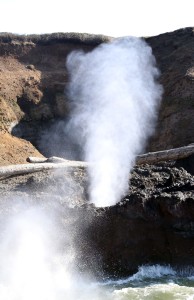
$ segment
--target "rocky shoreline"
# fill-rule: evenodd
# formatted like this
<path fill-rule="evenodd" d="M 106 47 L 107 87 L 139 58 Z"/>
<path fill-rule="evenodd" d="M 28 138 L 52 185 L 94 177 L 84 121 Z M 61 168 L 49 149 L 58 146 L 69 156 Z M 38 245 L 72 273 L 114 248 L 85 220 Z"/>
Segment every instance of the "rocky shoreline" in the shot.
<path fill-rule="evenodd" d="M 7 213 L 15 209 L 15 205 L 23 202 L 27 205 L 39 205 L 44 209 L 50 208 L 55 211 L 65 234 L 67 230 L 71 232 L 71 246 L 75 246 L 77 264 L 81 271 L 89 270 L 97 276 L 101 274 L 112 277 L 127 276 L 135 272 L 140 265 L 151 264 L 169 264 L 174 267 L 194 266 L 194 208 L 193 204 L 194 198 L 194 177 L 182 167 L 176 167 L 175 162 L 153 165 L 145 165 L 134 168 L 130 181 L 129 193 L 117 205 L 105 208 L 96 208 L 87 201 L 87 186 L 88 180 L 86 172 L 82 169 L 71 169 L 64 171 L 45 171 L 0 180 L 1 208 L 1 215 L 5 204 Z"/>

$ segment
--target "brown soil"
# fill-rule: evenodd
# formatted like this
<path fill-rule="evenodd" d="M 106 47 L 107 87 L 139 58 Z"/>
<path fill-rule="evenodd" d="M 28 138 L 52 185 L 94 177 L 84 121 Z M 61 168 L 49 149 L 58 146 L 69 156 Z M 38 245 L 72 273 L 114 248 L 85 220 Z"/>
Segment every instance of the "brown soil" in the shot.
<path fill-rule="evenodd" d="M 31 101 L 38 102 L 41 96 L 41 92 L 37 90 L 36 83 L 40 82 L 40 72 L 35 70 L 29 70 L 22 64 L 18 60 L 11 56 L 0 56 L 0 131 L 0 154 L 1 152 L 0 161 L 0 165 L 4 165 L 26 163 L 26 158 L 29 156 L 38 156 L 42 157 L 38 150 L 29 142 L 23 139 L 12 136 L 10 132 L 15 125 L 24 117 L 24 114 L 20 108 L 17 101 L 22 95 L 24 92 L 27 93 L 29 86 L 34 84 L 31 97 Z M 38 96 L 35 100 L 34 95 Z"/>
<path fill-rule="evenodd" d="M 83 49 L 90 50 L 96 45 L 109 39 L 107 37 L 86 35 L 82 34 L 60 34 L 36 36 L 15 36 L 11 34 L 0 34 L 0 130 L 8 132 L 6 135 L 1 135 L 0 147 L 1 153 L 0 165 L 21 163 L 25 162 L 27 156 L 34 154 L 39 156 L 41 154 L 31 145 L 33 144 L 37 148 L 36 140 L 39 139 L 38 135 L 41 130 L 41 126 L 45 126 L 45 122 L 52 121 L 56 118 L 64 118 L 67 114 L 67 103 L 64 93 L 65 82 L 67 82 L 67 74 L 65 66 L 67 54 L 73 50 L 78 49 Z M 20 139 L 12 138 L 11 134 L 29 141 L 28 143 Z"/>
<path fill-rule="evenodd" d="M 25 140 L 18 138 L 14 137 L 10 134 L 4 131 L 5 132 L 1 131 L 3 132 L 0 132 L 0 154 L 1 152 L 0 159 L 0 165 L 19 164 L 26 163 L 26 158 L 29 156 L 33 156 L 42 157 L 42 156 L 35 148 L 31 143 Z"/>
<path fill-rule="evenodd" d="M 11 131 L 12 127 L 25 117 L 25 113 L 20 108 L 19 104 L 21 97 L 25 94 L 28 101 L 27 106 L 31 102 L 37 104 L 40 100 L 42 96 L 41 92 L 37 86 L 40 80 L 40 72 L 36 70 L 29 70 L 21 63 L 16 59 L 11 56 L 6 57 L 2 56 L 0 59 L 0 94 L 1 100 L 0 113 L 4 116 L 0 120 L 0 126 L 6 129 Z M 3 114 L 2 110 L 6 105 L 6 118 Z M 29 90 L 29 86 L 31 86 L 31 90 Z"/>

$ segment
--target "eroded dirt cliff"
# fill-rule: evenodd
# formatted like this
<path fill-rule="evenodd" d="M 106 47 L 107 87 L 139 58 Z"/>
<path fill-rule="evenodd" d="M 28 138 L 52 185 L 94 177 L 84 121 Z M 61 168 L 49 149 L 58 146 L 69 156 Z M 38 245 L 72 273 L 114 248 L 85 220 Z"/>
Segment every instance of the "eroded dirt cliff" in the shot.
<path fill-rule="evenodd" d="M 50 120 L 57 117 L 65 117 L 67 113 L 67 100 L 64 93 L 65 85 L 68 80 L 66 65 L 66 58 L 68 53 L 74 50 L 82 49 L 86 51 L 90 50 L 95 46 L 109 38 L 78 34 L 73 37 L 68 34 L 59 34 L 36 36 L 22 36 L 8 35 L 6 36 L 2 34 L 0 37 L 0 68 L 1 72 L 0 75 L 1 89 L 0 95 L 12 109 L 15 116 L 10 117 L 6 124 L 8 129 L 12 121 L 35 122 L 45 120 Z"/>
<path fill-rule="evenodd" d="M 66 119 L 68 119 L 68 99 L 65 93 L 66 85 L 68 81 L 68 76 L 66 68 L 66 58 L 69 53 L 74 50 L 90 51 L 101 43 L 111 41 L 110 37 L 90 35 L 86 34 L 64 34 L 60 34 L 23 36 L 8 34 L 0 34 L 0 129 L 4 129 L 16 136 L 28 140 L 45 155 L 63 155 L 57 144 L 64 139 L 63 143 L 65 144 L 65 134 L 63 130 Z M 194 89 L 193 72 L 194 60 L 194 35 L 193 28 L 187 28 L 145 39 L 152 48 L 161 72 L 161 76 L 160 80 L 164 88 L 164 94 L 159 116 L 157 131 L 154 138 L 150 141 L 148 149 L 152 150 L 161 150 L 186 145 L 194 141 L 193 126 L 194 99 L 193 95 Z M 54 147 L 51 147 L 50 139 L 53 141 Z M 61 125 L 56 125 L 60 119 Z M 45 138 L 48 132 L 51 136 Z M 56 137 L 55 131 L 60 138 Z"/>
<path fill-rule="evenodd" d="M 74 50 L 80 50 L 89 51 L 101 43 L 111 39 L 103 36 L 96 36 L 85 34 L 70 34 L 56 34 L 37 36 L 21 36 L 9 34 L 0 34 L 0 129 L 9 132 L 14 135 L 29 141 L 39 148 L 42 132 L 58 119 L 68 117 L 68 100 L 65 94 L 65 86 L 68 80 L 66 65 L 66 58 L 69 53 Z"/>

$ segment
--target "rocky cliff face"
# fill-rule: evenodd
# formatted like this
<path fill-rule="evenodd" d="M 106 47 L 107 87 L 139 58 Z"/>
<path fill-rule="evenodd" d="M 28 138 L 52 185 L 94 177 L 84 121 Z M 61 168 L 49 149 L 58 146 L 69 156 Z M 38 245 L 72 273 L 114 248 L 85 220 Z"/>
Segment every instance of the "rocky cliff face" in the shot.
<path fill-rule="evenodd" d="M 194 108 L 194 53 L 194 28 L 184 28 L 186 29 L 181 29 L 174 32 L 164 34 L 154 37 L 148 38 L 147 41 L 151 46 L 161 72 L 161 82 L 164 88 L 164 92 L 163 99 L 159 115 L 158 128 L 155 136 L 150 145 L 150 150 L 157 150 L 166 149 L 186 145 L 193 142 L 194 138 L 193 131 L 194 122 L 193 118 Z"/>
<path fill-rule="evenodd" d="M 68 117 L 68 100 L 64 92 L 68 78 L 66 67 L 66 56 L 73 50 L 91 51 L 95 47 L 101 43 L 110 41 L 111 38 L 103 36 L 96 36 L 84 34 L 57 34 L 37 36 L 20 36 L 8 34 L 0 34 L 0 128 L 6 130 L 19 137 L 29 140 L 46 155 L 63 155 L 57 147 L 49 147 L 50 141 L 45 138 L 41 145 L 42 136 L 49 131 L 57 146 L 58 141 L 54 133 L 57 129 L 61 141 L 65 135 L 62 128 L 64 124 L 55 127 L 57 120 L 62 119 L 63 123 Z M 152 48 L 161 72 L 161 82 L 164 87 L 164 94 L 159 116 L 157 132 L 151 141 L 148 148 L 151 150 L 159 150 L 188 144 L 194 141 L 193 127 L 194 97 L 193 98 L 194 85 L 193 81 L 194 75 L 193 67 L 194 63 L 194 35 L 193 28 L 186 28 L 170 33 L 163 34 L 155 37 L 145 38 Z M 41 148 L 43 143 L 45 147 Z"/>

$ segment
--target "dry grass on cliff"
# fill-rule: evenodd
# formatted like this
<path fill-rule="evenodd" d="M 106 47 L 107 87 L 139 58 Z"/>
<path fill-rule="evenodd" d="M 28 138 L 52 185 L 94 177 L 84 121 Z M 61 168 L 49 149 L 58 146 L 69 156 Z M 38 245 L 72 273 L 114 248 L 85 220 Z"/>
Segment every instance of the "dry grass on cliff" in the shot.
<path fill-rule="evenodd" d="M 10 33 L 4 32 L 6 33 L 0 33 L 0 43 L 10 43 L 14 41 L 23 42 L 32 42 L 38 44 L 48 45 L 58 43 L 74 43 L 81 44 L 96 45 L 101 44 L 101 43 L 110 41 L 112 38 L 107 36 L 83 33 L 75 33 L 71 32 L 65 33 L 58 33 L 46 34 L 38 35 L 40 34 L 25 35 L 21 35 Z"/>

